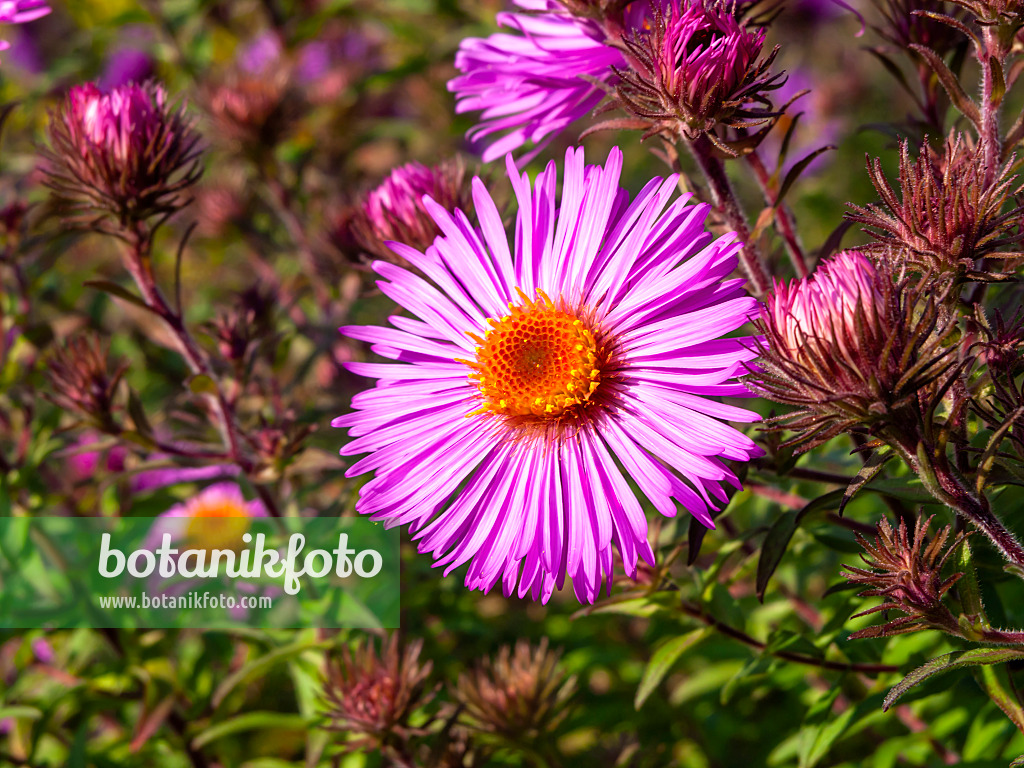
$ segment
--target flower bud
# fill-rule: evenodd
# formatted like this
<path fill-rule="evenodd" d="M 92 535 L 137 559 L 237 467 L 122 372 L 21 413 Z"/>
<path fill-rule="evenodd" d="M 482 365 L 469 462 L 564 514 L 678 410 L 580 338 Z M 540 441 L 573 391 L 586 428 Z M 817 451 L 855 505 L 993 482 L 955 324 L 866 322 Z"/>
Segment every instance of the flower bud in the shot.
<path fill-rule="evenodd" d="M 365 251 L 379 258 L 394 261 L 398 258 L 385 243 L 389 241 L 400 242 L 424 251 L 441 232 L 434 220 L 427 212 L 422 203 L 423 196 L 428 195 L 446 210 L 472 212 L 472 194 L 464 163 L 459 159 L 450 159 L 431 167 L 415 162 L 397 168 L 378 186 L 365 195 L 347 223 L 348 235 Z"/>
<path fill-rule="evenodd" d="M 935 384 L 954 365 L 949 359 L 956 347 L 943 343 L 954 325 L 951 319 L 940 320 L 934 296 L 925 299 L 902 278 L 897 284 L 888 273 L 889 262 L 872 263 L 860 251 L 843 251 L 820 266 L 812 276 L 788 284 L 778 282 L 766 298 L 758 324 L 762 334 L 760 368 L 746 378 L 752 391 L 777 402 L 797 406 L 798 410 L 773 420 L 776 429 L 789 428 L 799 433 L 789 444 L 802 444 L 805 451 L 843 432 L 863 428 L 896 428 L 917 423 L 915 408 L 931 408 L 942 389 Z"/>
<path fill-rule="evenodd" d="M 1007 165 L 995 171 L 988 168 L 982 154 L 969 145 L 963 135 L 957 134 L 947 140 L 941 153 L 933 151 L 925 142 L 916 161 L 911 159 L 907 142 L 901 142 L 898 193 L 886 180 L 878 158 L 869 163 L 869 174 L 881 198 L 881 204 L 853 207 L 848 219 L 864 224 L 877 242 L 865 247 L 868 252 L 894 251 L 914 267 L 963 279 L 990 280 L 995 276 L 974 271 L 976 260 L 982 257 L 1009 258 L 1022 254 L 996 252 L 1000 247 L 1023 240 L 1024 233 L 1014 231 L 1022 210 L 1016 206 L 1004 212 L 1004 203 L 1021 188 L 1011 190 L 1013 179 Z"/>
<path fill-rule="evenodd" d="M 862 597 L 883 596 L 883 603 L 855 616 L 862 616 L 892 610 L 906 614 L 885 624 L 871 627 L 852 633 L 851 638 L 887 636 L 910 632 L 927 627 L 956 630 L 958 623 L 941 599 L 963 574 L 955 573 L 944 579 L 941 574 L 944 564 L 968 534 L 960 533 L 945 547 L 951 532 L 951 526 L 944 527 L 928 542 L 926 536 L 932 517 L 918 517 L 912 541 L 904 519 L 895 531 L 885 518 L 878 524 L 878 534 L 872 543 L 858 534 L 857 538 L 867 554 L 861 556 L 868 568 L 845 566 L 847 581 L 869 588 L 857 594 Z"/>
<path fill-rule="evenodd" d="M 126 362 L 112 370 L 108 362 L 107 351 L 95 334 L 83 334 L 69 339 L 64 347 L 56 350 L 49 359 L 47 371 L 54 402 L 67 410 L 79 412 L 97 423 L 101 428 L 115 430 L 112 417 L 116 391 L 128 367 Z"/>
<path fill-rule="evenodd" d="M 72 88 L 62 106 L 51 116 L 48 185 L 84 215 L 111 214 L 122 223 L 137 222 L 159 215 L 168 215 L 188 204 L 187 190 L 201 176 L 199 137 L 182 107 L 170 104 L 163 86 L 150 82 L 142 85 L 132 83 L 104 92 L 91 83 Z"/>
<path fill-rule="evenodd" d="M 568 713 L 567 705 L 575 689 L 575 678 L 568 678 L 558 664 L 560 654 L 549 650 L 546 638 L 535 648 L 525 641 L 518 642 L 513 650 L 505 645 L 493 659 L 485 659 L 470 673 L 461 675 L 453 695 L 464 706 L 463 721 L 471 728 L 497 735 L 513 743 L 530 742 L 542 735 L 554 731 Z"/>
<path fill-rule="evenodd" d="M 343 646 L 340 659 L 329 662 L 325 690 L 331 730 L 342 731 L 357 737 L 344 745 L 352 750 L 379 747 L 384 740 L 402 739 L 410 734 L 410 716 L 433 698 L 433 693 L 426 690 L 426 682 L 432 667 L 432 662 L 419 663 L 422 641 L 415 641 L 400 652 L 398 634 L 393 634 L 383 643 L 379 654 L 370 639 L 359 645 L 353 651 Z"/>
<path fill-rule="evenodd" d="M 760 59 L 765 40 L 765 30 L 748 28 L 723 5 L 695 2 L 672 2 L 665 11 L 655 2 L 650 24 L 635 29 L 621 40 L 627 52 L 628 69 L 613 68 L 620 79 L 615 91 L 617 101 L 623 108 L 649 125 L 646 135 L 661 134 L 672 140 L 681 136 L 691 139 L 713 130 L 717 124 L 735 127 L 751 127 L 768 121 L 777 115 L 765 93 L 780 86 L 781 74 L 772 75 L 769 70 L 778 49 Z"/>

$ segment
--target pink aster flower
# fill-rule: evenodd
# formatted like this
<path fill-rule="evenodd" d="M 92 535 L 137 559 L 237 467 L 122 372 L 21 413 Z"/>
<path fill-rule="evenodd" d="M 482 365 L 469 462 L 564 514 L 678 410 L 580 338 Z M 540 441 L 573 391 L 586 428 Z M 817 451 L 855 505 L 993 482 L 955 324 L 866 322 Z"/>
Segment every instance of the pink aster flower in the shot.
<path fill-rule="evenodd" d="M 238 547 L 241 542 L 241 536 L 249 529 L 249 519 L 267 517 L 267 511 L 260 500 L 246 501 L 238 485 L 231 482 L 222 482 L 207 487 L 186 501 L 159 515 L 148 535 L 148 541 L 159 544 L 164 533 L 170 533 L 174 543 L 182 541 L 192 546 L 210 549 Z"/>
<path fill-rule="evenodd" d="M 582 149 L 567 151 L 561 201 L 556 201 L 556 169 L 552 162 L 532 186 L 507 158 L 508 171 L 519 206 L 513 250 L 492 198 L 478 178 L 472 184 L 479 229 L 460 210 L 451 215 L 427 196 L 422 201 L 443 233 L 424 253 L 396 242 L 389 245 L 423 276 L 386 262 L 374 262 L 383 292 L 417 317 L 390 317 L 391 327 L 346 327 L 341 330 L 397 364 L 351 363 L 352 372 L 378 379 L 377 386 L 353 398 L 354 412 L 333 421 L 356 438 L 341 450 L 346 455 L 369 453 L 346 474 L 377 473 L 361 490 L 356 510 L 392 525 L 409 525 L 422 552 L 430 552 L 446 574 L 469 562 L 466 586 L 487 591 L 500 581 L 505 593 L 545 600 L 570 576 L 579 601 L 593 602 L 613 576 L 616 549 L 628 574 L 634 575 L 639 557 L 653 564 L 644 511 L 626 476 L 661 514 L 673 517 L 681 507 L 712 528 L 711 510 L 728 499 L 722 485 L 739 483 L 724 459 L 744 461 L 760 453 L 752 440 L 722 420 L 754 421 L 757 414 L 712 399 L 744 392 L 735 379 L 753 355 L 748 338 L 721 338 L 745 324 L 757 307 L 739 279 L 725 279 L 735 270 L 740 246 L 730 234 L 715 241 L 703 228 L 709 207 L 671 199 L 677 178 L 653 179 L 632 202 L 619 183 L 623 155 L 615 148 L 604 166 L 585 166 Z"/>
<path fill-rule="evenodd" d="M 656 4 L 646 24 L 624 36 L 622 43 L 628 53 L 629 67 L 614 69 L 620 80 L 615 89 L 617 101 L 646 127 L 646 136 L 660 133 L 673 141 L 681 135 L 691 139 L 705 133 L 715 143 L 720 142 L 713 131 L 717 124 L 739 128 L 748 128 L 771 121 L 778 115 L 765 93 L 778 88 L 782 75 L 769 72 L 777 50 L 760 59 L 765 39 L 765 29 L 749 28 L 734 16 L 735 7 L 702 0 L 673 0 L 664 11 Z"/>
<path fill-rule="evenodd" d="M 558 0 L 515 0 L 516 5 L 529 13 L 499 13 L 497 19 L 499 24 L 513 30 L 519 34 L 497 33 L 485 39 L 470 38 L 463 41 L 454 61 L 463 74 L 450 81 L 447 87 L 457 95 L 457 113 L 482 111 L 480 124 L 469 131 L 468 136 L 471 140 L 486 139 L 490 144 L 482 154 L 487 163 L 532 141 L 538 150 L 556 134 L 594 109 L 607 93 L 598 83 L 613 84 L 616 80 L 612 67 L 627 64 L 621 52 L 610 45 L 602 25 L 596 21 L 571 15 Z M 648 0 L 641 0 L 634 5 L 646 5 Z"/>
<path fill-rule="evenodd" d="M 52 11 L 44 0 L 0 0 L 0 23 L 11 24 L 21 24 L 31 22 L 48 14 Z M 0 50 L 5 50 L 10 47 L 10 43 L 0 39 Z"/>

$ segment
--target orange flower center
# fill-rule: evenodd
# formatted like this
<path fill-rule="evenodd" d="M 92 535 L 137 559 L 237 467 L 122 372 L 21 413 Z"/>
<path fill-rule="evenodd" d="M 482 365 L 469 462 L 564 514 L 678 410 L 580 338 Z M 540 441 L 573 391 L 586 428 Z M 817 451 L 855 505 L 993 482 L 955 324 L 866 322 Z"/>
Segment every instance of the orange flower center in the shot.
<path fill-rule="evenodd" d="M 483 338 L 470 334 L 478 344 L 475 361 L 463 361 L 475 371 L 468 377 L 476 382 L 484 400 L 484 405 L 467 416 L 489 412 L 506 416 L 556 419 L 587 404 L 599 388 L 604 355 L 590 326 L 576 314 L 558 307 L 540 291 L 536 300 L 530 300 L 520 291 L 523 304 L 509 306 L 510 314 L 498 319 L 488 319 L 489 329 Z"/>
<path fill-rule="evenodd" d="M 191 547 L 211 550 L 216 549 L 238 549 L 242 547 L 242 535 L 247 532 L 250 526 L 250 515 L 247 506 L 239 500 L 226 495 L 208 494 L 193 500 L 187 509 L 189 520 L 185 530 L 186 541 Z"/>

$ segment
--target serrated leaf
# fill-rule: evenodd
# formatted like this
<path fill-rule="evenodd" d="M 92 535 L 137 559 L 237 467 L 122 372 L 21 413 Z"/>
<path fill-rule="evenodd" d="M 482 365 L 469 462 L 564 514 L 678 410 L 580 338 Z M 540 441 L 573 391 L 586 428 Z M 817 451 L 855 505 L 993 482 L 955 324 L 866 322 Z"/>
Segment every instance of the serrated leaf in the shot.
<path fill-rule="evenodd" d="M 891 689 L 883 704 L 883 710 L 888 710 L 911 688 L 935 676 L 958 669 L 982 665 L 997 664 L 1024 658 L 1024 650 L 1011 648 L 977 648 L 964 651 L 957 651 L 937 657 L 913 671 Z"/>
<path fill-rule="evenodd" d="M 685 651 L 691 648 L 707 636 L 710 630 L 706 627 L 702 627 L 682 635 L 672 638 L 655 651 L 644 672 L 636 693 L 634 703 L 635 707 L 638 711 L 650 695 L 654 691 Z"/>

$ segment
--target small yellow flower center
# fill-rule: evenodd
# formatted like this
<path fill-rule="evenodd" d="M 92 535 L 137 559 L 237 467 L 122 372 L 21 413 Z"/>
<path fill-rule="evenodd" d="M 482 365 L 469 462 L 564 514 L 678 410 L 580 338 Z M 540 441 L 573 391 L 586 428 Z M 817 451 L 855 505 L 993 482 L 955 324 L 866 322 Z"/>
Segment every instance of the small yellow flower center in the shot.
<path fill-rule="evenodd" d="M 488 412 L 513 417 L 539 417 L 543 419 L 556 419 L 587 404 L 599 387 L 604 356 L 592 328 L 576 314 L 558 307 L 542 292 L 532 301 L 520 292 L 523 302 L 518 305 L 509 304 L 510 314 L 498 319 L 488 319 L 489 329 L 483 338 L 470 334 L 478 344 L 475 361 L 463 361 L 475 371 L 468 377 L 476 382 L 484 399 L 484 405 L 467 416 Z"/>
<path fill-rule="evenodd" d="M 185 532 L 186 542 L 193 547 L 207 550 L 220 549 L 238 549 L 242 547 L 242 535 L 247 532 L 250 526 L 250 516 L 248 508 L 237 500 L 230 497 L 217 495 L 211 498 L 199 498 L 194 501 L 188 510 L 189 520 Z"/>

